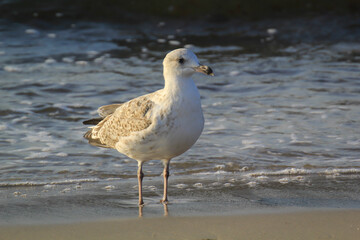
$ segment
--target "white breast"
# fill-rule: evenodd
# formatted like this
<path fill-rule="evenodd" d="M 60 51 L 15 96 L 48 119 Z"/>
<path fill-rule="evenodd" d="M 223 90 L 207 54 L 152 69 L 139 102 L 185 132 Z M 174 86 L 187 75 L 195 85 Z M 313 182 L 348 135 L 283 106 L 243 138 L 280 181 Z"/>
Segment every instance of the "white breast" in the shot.
<path fill-rule="evenodd" d="M 164 148 L 166 148 L 173 157 L 181 154 L 188 150 L 197 140 L 201 134 L 204 124 L 204 120 L 202 111 L 201 106 L 200 97 L 196 88 L 196 92 L 186 94 L 178 104 L 174 104 L 171 113 L 168 117 L 167 121 L 169 126 L 167 134 L 163 135 L 166 140 L 164 144 Z"/>
<path fill-rule="evenodd" d="M 201 107 L 200 96 L 195 84 L 191 81 L 185 91 L 179 91 L 175 94 L 169 95 L 164 94 L 161 98 L 153 100 L 155 101 L 160 100 L 156 103 L 157 107 L 153 114 L 153 122 L 149 128 L 132 136 L 121 139 L 116 146 L 117 150 L 130 157 L 139 161 L 156 160 L 170 159 L 183 153 L 189 149 L 197 140 L 201 134 L 204 124 L 204 120 Z"/>

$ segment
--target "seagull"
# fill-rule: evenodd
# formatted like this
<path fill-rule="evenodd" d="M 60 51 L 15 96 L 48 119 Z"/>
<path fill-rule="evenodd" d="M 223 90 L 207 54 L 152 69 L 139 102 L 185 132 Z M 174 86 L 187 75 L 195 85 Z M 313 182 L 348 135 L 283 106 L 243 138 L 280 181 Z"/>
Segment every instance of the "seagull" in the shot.
<path fill-rule="evenodd" d="M 198 72 L 213 76 L 213 72 L 211 68 L 200 64 L 196 56 L 191 50 L 185 48 L 181 48 L 172 51 L 167 54 L 163 61 L 163 74 L 165 82 L 163 89 L 138 97 L 124 103 L 101 106 L 98 110 L 100 117 L 82 122 L 87 125 L 94 125 L 85 133 L 84 137 L 88 140 L 89 144 L 99 147 L 112 148 L 138 162 L 138 169 L 137 173 L 139 197 L 139 206 L 143 206 L 142 187 L 142 182 L 144 175 L 142 169 L 144 162 L 151 160 L 161 160 L 164 167 L 163 172 L 164 184 L 163 197 L 161 201 L 164 205 L 168 203 L 167 193 L 168 189 L 169 167 L 171 159 L 182 154 L 192 147 L 201 134 L 204 126 L 204 119 L 201 106 L 200 95 L 192 77 L 194 73 Z"/>

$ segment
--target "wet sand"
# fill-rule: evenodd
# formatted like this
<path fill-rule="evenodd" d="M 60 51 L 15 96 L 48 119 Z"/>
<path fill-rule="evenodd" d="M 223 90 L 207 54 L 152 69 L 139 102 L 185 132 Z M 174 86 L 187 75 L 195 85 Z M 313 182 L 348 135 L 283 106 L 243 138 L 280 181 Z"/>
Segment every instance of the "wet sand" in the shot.
<path fill-rule="evenodd" d="M 127 219 L 108 220 L 89 222 L 83 222 L 68 224 L 55 224 L 8 226 L 0 226 L 0 239 L 5 240 L 9 239 L 13 240 L 20 239 L 35 239 L 39 240 L 46 239 L 88 239 L 136 239 L 192 239 L 196 240 L 253 239 L 326 239 L 359 239 L 360 235 L 360 210 L 316 210 L 314 211 L 300 211 L 281 213 L 249 214 L 245 215 L 229 216 L 195 217 L 174 217 Z"/>

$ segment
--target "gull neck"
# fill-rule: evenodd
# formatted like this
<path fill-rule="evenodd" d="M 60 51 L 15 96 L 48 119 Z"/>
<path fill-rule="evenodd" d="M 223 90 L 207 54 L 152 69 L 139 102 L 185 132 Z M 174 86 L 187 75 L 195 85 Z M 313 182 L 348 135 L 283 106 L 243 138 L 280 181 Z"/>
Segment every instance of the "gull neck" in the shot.
<path fill-rule="evenodd" d="M 165 84 L 164 89 L 166 92 L 174 94 L 179 92 L 188 91 L 188 90 L 196 88 L 195 84 L 191 76 L 184 77 L 180 76 L 172 75 L 167 74 L 166 76 L 164 73 Z"/>

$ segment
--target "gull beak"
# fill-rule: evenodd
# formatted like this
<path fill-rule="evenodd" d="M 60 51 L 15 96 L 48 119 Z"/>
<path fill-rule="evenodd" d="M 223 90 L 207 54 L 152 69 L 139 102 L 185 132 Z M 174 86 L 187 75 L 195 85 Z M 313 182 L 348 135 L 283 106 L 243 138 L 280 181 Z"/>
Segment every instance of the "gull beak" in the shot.
<path fill-rule="evenodd" d="M 194 68 L 196 72 L 205 73 L 203 74 L 214 76 L 213 70 L 208 66 L 204 65 L 200 65 Z"/>

